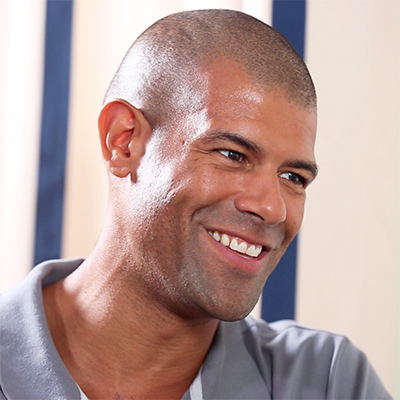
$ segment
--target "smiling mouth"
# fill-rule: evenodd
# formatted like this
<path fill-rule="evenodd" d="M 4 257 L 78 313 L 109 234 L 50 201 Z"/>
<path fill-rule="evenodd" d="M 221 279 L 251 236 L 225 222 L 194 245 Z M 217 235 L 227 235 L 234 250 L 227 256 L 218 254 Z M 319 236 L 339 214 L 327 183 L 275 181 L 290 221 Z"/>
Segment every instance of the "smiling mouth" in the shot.
<path fill-rule="evenodd" d="M 251 244 L 237 237 L 232 237 L 224 233 L 221 233 L 217 231 L 208 231 L 211 237 L 218 242 L 234 251 L 252 258 L 257 258 L 262 251 L 263 246 L 261 245 Z"/>

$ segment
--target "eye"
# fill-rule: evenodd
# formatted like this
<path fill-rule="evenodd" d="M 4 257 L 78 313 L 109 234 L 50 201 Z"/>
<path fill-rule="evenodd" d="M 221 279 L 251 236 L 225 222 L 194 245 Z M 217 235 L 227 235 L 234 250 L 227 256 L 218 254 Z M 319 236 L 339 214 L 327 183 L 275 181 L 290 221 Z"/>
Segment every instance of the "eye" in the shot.
<path fill-rule="evenodd" d="M 244 160 L 244 156 L 242 153 L 230 150 L 221 149 L 223 150 L 218 150 L 218 152 L 227 158 L 235 162 L 243 162 Z"/>
<path fill-rule="evenodd" d="M 280 176 L 281 177 L 288 180 L 289 181 L 295 183 L 293 184 L 301 185 L 305 188 L 308 184 L 307 179 L 305 178 L 301 175 L 296 173 L 290 172 L 283 172 L 285 173 L 281 173 Z"/>

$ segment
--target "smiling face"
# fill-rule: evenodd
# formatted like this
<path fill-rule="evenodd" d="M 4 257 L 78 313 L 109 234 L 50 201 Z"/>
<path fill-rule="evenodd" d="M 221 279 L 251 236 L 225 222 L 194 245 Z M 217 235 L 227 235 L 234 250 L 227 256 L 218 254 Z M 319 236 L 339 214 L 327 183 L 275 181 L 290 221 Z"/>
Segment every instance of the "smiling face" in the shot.
<path fill-rule="evenodd" d="M 306 186 L 315 178 L 316 169 L 313 151 L 316 127 L 316 115 L 288 101 L 280 90 L 266 92 L 254 86 L 243 70 L 226 62 L 217 62 L 201 73 L 208 90 L 201 108 L 175 123 L 161 144 L 150 145 L 139 167 L 135 198 L 131 205 L 137 215 L 147 213 L 145 218 L 137 222 L 136 249 L 144 267 L 141 273 L 142 282 L 152 297 L 171 310 L 185 317 L 210 317 L 227 320 L 241 319 L 251 311 L 258 299 L 266 280 L 299 230 L 303 216 Z M 147 200 L 137 203 L 138 195 Z M 164 204 L 160 208 L 150 204 Z"/>

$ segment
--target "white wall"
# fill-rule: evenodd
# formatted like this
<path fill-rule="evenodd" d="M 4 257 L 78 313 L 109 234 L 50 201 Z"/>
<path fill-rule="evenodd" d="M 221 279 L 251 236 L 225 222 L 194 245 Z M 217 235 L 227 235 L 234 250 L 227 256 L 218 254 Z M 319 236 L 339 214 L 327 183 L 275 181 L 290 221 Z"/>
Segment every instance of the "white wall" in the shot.
<path fill-rule="evenodd" d="M 0 201 L 0 292 L 12 286 L 21 280 L 32 267 L 33 259 L 33 242 L 35 218 L 37 178 L 37 169 L 39 153 L 39 141 L 41 117 L 45 6 L 45 0 L 1 0 L 0 5 Z"/>
<path fill-rule="evenodd" d="M 298 318 L 301 323 L 344 334 L 365 351 L 393 394 L 400 379 L 398 354 L 399 294 L 399 203 L 400 171 L 399 158 L 400 142 L 400 1 L 372 1 L 308 0 L 308 6 L 306 59 L 315 81 L 319 97 L 319 133 L 317 147 L 317 159 L 321 168 L 320 175 L 309 193 L 306 217 L 301 233 L 297 309 Z"/>

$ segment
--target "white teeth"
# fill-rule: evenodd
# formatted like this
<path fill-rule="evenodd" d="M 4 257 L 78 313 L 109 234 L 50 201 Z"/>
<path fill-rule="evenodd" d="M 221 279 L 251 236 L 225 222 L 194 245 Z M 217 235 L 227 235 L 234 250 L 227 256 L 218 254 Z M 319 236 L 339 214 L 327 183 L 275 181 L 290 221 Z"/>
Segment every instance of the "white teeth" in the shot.
<path fill-rule="evenodd" d="M 217 241 L 220 241 L 221 239 L 221 238 L 218 232 L 216 231 L 212 234 L 213 238 Z"/>
<path fill-rule="evenodd" d="M 255 247 L 256 246 L 252 245 L 247 249 L 246 253 L 247 255 L 252 256 L 254 257 L 255 255 Z"/>
<path fill-rule="evenodd" d="M 221 234 L 217 231 L 211 232 L 213 231 L 207 231 L 215 240 L 219 242 L 223 245 L 229 247 L 233 250 L 247 255 L 255 258 L 259 256 L 262 250 L 262 245 L 250 245 L 243 240 L 239 245 L 238 238 L 233 238 L 231 241 L 227 234 Z"/>
<path fill-rule="evenodd" d="M 223 234 L 222 233 L 221 239 L 220 241 L 222 245 L 227 246 L 231 245 L 230 244 L 230 240 L 228 236 L 229 235 Z"/>
<path fill-rule="evenodd" d="M 252 245 L 247 249 L 246 254 L 253 257 L 256 257 L 260 254 L 262 250 L 262 246 L 258 245 L 259 246 Z"/>
<path fill-rule="evenodd" d="M 233 250 L 237 251 L 239 246 L 238 243 L 237 239 L 235 238 L 231 240 L 229 247 Z"/>
<path fill-rule="evenodd" d="M 241 253 L 246 254 L 247 250 L 247 246 L 246 242 L 242 242 L 238 247 L 237 251 Z"/>

